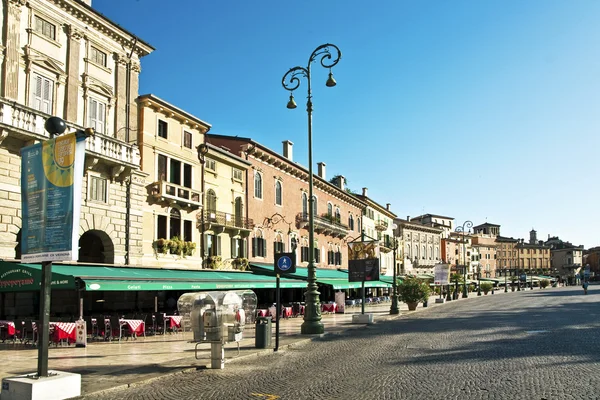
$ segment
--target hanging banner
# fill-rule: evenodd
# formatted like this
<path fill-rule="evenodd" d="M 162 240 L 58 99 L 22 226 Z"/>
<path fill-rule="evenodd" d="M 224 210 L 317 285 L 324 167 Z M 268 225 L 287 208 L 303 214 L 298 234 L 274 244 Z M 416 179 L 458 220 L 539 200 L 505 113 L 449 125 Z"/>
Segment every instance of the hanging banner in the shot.
<path fill-rule="evenodd" d="M 349 282 L 378 281 L 379 279 L 379 246 L 377 241 L 362 241 L 360 242 L 352 242 L 348 243 L 348 278 Z"/>
<path fill-rule="evenodd" d="M 22 242 L 21 246 L 23 262 L 64 261 L 75 261 L 78 257 L 79 221 L 81 205 L 82 181 L 85 152 L 85 134 L 71 133 L 23 148 L 21 152 L 22 161 L 21 170 L 22 220 Z"/>

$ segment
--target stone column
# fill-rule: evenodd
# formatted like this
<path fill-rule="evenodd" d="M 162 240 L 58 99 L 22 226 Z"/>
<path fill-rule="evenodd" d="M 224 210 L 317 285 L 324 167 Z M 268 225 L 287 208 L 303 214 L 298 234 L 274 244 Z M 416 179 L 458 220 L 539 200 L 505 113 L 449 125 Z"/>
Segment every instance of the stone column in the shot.
<path fill-rule="evenodd" d="M 25 0 L 8 0 L 6 3 L 8 9 L 4 30 L 4 36 L 6 39 L 6 47 L 3 68 L 3 90 L 2 95 L 6 98 L 18 100 L 18 82 L 19 60 L 20 54 L 19 50 L 20 42 L 20 24 L 22 11 L 22 7 L 25 3 Z"/>
<path fill-rule="evenodd" d="M 126 78 L 127 64 L 128 62 L 126 57 L 122 55 L 116 54 L 114 55 L 115 65 L 115 82 L 116 102 L 114 112 L 115 110 L 115 125 L 114 130 L 116 138 L 125 142 L 126 134 L 126 106 L 127 102 L 126 95 L 127 91 L 126 88 L 127 82 Z"/>
<path fill-rule="evenodd" d="M 137 62 L 132 62 L 130 69 L 130 107 L 129 111 L 130 119 L 129 117 L 130 127 L 130 142 L 134 142 L 137 143 L 138 133 L 138 105 L 136 100 L 138 96 L 139 88 L 139 75 L 141 71 L 141 65 Z"/>
<path fill-rule="evenodd" d="M 80 79 L 79 74 L 81 47 L 81 40 L 83 37 L 83 33 L 71 25 L 67 27 L 68 42 L 67 53 L 67 78 L 65 94 L 65 99 L 64 116 L 65 120 L 72 122 L 78 122 L 77 118 L 79 95 Z M 83 126 L 86 125 L 84 120 Z"/>

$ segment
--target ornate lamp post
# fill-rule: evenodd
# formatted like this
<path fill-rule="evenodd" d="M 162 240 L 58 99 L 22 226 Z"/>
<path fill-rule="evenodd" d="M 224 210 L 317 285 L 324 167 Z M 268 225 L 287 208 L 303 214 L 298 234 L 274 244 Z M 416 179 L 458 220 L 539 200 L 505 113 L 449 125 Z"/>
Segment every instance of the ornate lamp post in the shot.
<path fill-rule="evenodd" d="M 316 271 L 314 255 L 314 207 L 313 184 L 312 139 L 312 102 L 311 79 L 311 65 L 318 57 L 322 66 L 330 69 L 329 76 L 326 82 L 326 87 L 332 87 L 336 85 L 331 70 L 339 61 L 341 57 L 341 52 L 338 47 L 332 44 L 323 44 L 315 49 L 310 56 L 306 67 L 296 66 L 287 71 L 282 80 L 283 87 L 291 93 L 287 106 L 289 110 L 297 107 L 292 92 L 300 86 L 300 77 L 306 78 L 308 91 L 307 98 L 308 128 L 309 200 L 309 258 L 307 280 L 307 290 L 305 294 L 305 310 L 304 321 L 301 327 L 301 334 L 319 334 L 324 333 L 324 327 L 321 321 L 318 287 L 316 281 Z"/>
<path fill-rule="evenodd" d="M 505 294 L 506 293 L 508 292 L 507 287 L 507 276 L 508 270 L 506 267 L 504 270 L 505 283 L 504 290 Z"/>
<path fill-rule="evenodd" d="M 477 273 L 478 274 L 477 277 L 478 283 L 477 281 L 478 287 L 477 296 L 481 296 L 482 295 L 481 293 L 480 280 L 481 270 L 481 266 L 482 265 L 478 264 Z"/>
<path fill-rule="evenodd" d="M 464 272 L 464 278 L 463 291 L 462 298 L 468 298 L 467 285 L 467 268 L 466 253 L 465 234 L 465 230 L 469 230 L 473 226 L 473 222 L 466 220 L 462 226 L 457 226 L 455 230 L 457 232 L 462 233 L 463 256 L 463 260 L 465 264 L 463 272 Z"/>
<path fill-rule="evenodd" d="M 398 301 L 397 278 L 397 269 L 396 256 L 396 252 L 398 248 L 398 240 L 396 236 L 396 231 L 397 227 L 394 223 L 393 228 L 392 246 L 393 252 L 393 288 L 390 311 L 391 315 L 399 314 Z"/>

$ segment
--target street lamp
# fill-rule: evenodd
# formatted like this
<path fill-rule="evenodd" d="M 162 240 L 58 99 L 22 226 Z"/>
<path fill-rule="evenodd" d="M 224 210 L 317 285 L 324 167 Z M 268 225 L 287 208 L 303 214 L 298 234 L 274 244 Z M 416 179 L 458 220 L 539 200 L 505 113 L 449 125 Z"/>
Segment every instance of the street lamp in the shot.
<path fill-rule="evenodd" d="M 392 244 L 393 254 L 393 286 L 392 299 L 390 311 L 391 315 L 399 314 L 398 302 L 397 279 L 397 273 L 396 252 L 398 248 L 398 242 L 396 234 L 397 225 L 393 224 L 393 234 L 392 238 L 393 242 Z"/>
<path fill-rule="evenodd" d="M 330 70 L 326 83 L 326 87 L 334 87 L 336 83 L 330 69 L 337 64 L 341 57 L 341 52 L 338 47 L 332 44 L 323 44 L 315 49 L 310 56 L 306 67 L 296 66 L 287 71 L 282 80 L 283 87 L 291 93 L 287 106 L 289 110 L 297 107 L 292 92 L 300 86 L 300 77 L 306 78 L 308 91 L 307 98 L 308 128 L 309 200 L 309 259 L 307 275 L 307 290 L 305 294 L 305 308 L 304 321 L 301 327 L 301 334 L 324 334 L 324 327 L 321 321 L 318 287 L 316 281 L 316 271 L 314 255 L 314 207 L 313 184 L 312 139 L 312 102 L 311 79 L 311 65 L 318 57 L 322 66 Z"/>
<path fill-rule="evenodd" d="M 504 270 L 505 283 L 504 292 L 506 293 L 508 292 L 507 287 L 507 276 L 508 270 L 506 267 Z"/>
<path fill-rule="evenodd" d="M 477 271 L 478 276 L 477 274 L 478 287 L 477 296 L 481 296 L 480 280 L 481 270 L 481 266 L 482 265 L 478 264 Z"/>
<path fill-rule="evenodd" d="M 466 256 L 465 233 L 465 229 L 469 230 L 473 226 L 473 222 L 466 220 L 462 226 L 457 226 L 455 230 L 457 232 L 462 233 L 463 256 L 463 262 L 465 263 L 463 272 L 464 274 L 464 278 L 463 291 L 462 298 L 468 298 L 467 285 L 467 273 Z"/>

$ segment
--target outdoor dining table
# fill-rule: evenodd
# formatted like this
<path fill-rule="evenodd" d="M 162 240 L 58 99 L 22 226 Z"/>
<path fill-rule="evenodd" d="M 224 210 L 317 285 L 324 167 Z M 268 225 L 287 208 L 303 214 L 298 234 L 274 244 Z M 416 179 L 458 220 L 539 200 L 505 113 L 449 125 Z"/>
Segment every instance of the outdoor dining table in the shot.
<path fill-rule="evenodd" d="M 269 310 L 267 309 L 257 309 L 257 316 L 260 317 L 265 317 L 269 316 Z"/>
<path fill-rule="evenodd" d="M 0 321 L 0 340 L 4 341 L 8 339 L 12 336 L 14 339 L 16 332 L 15 325 L 13 321 L 1 320 Z M 2 333 L 3 329 L 4 331 L 5 329 L 7 334 L 5 338 Z"/>
<path fill-rule="evenodd" d="M 335 313 L 337 310 L 337 304 L 335 303 L 325 304 L 327 303 L 322 303 L 321 306 L 321 310 L 322 312 L 331 313 Z"/>
<path fill-rule="evenodd" d="M 56 344 L 66 341 L 69 344 L 76 342 L 76 323 L 72 322 L 49 322 L 50 336 L 51 341 Z M 37 323 L 34 321 L 32 321 L 32 325 L 34 332 L 37 332 Z"/>
<path fill-rule="evenodd" d="M 182 316 L 178 315 L 165 315 L 165 321 L 168 326 L 167 327 L 173 330 L 175 328 L 180 329 L 181 327 Z"/>

